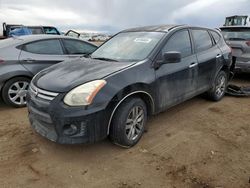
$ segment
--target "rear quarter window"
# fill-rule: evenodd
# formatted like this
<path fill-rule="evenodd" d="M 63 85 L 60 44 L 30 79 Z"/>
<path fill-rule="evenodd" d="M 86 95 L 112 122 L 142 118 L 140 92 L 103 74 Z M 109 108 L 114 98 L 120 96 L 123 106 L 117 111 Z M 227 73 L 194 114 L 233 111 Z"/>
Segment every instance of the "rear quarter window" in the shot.
<path fill-rule="evenodd" d="M 195 29 L 192 30 L 196 51 L 197 52 L 199 52 L 207 50 L 213 46 L 211 38 L 207 30 Z"/>
<path fill-rule="evenodd" d="M 218 43 L 221 37 L 218 33 L 214 31 L 210 31 L 210 32 L 212 35 L 216 44 Z"/>

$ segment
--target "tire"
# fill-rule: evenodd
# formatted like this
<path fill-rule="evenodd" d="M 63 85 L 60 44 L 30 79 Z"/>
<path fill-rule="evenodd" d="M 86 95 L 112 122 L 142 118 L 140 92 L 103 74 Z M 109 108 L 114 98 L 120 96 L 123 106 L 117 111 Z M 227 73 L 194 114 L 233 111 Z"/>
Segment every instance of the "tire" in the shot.
<path fill-rule="evenodd" d="M 143 100 L 139 98 L 128 98 L 120 105 L 116 112 L 112 121 L 110 131 L 110 135 L 109 135 L 112 142 L 120 146 L 124 147 L 129 148 L 135 145 L 141 138 L 143 134 L 145 129 L 145 125 L 147 121 L 147 109 L 145 104 Z"/>
<path fill-rule="evenodd" d="M 26 105 L 26 95 L 29 85 L 30 81 L 31 80 L 25 77 L 15 77 L 15 78 L 8 80 L 3 87 L 2 92 L 2 97 L 4 101 L 6 104 L 16 108 L 25 107 Z"/>
<path fill-rule="evenodd" d="M 220 101 L 224 96 L 227 88 L 228 82 L 228 76 L 225 71 L 220 71 L 216 77 L 216 78 L 213 84 L 213 88 L 209 91 L 207 93 L 209 99 L 215 101 Z"/>

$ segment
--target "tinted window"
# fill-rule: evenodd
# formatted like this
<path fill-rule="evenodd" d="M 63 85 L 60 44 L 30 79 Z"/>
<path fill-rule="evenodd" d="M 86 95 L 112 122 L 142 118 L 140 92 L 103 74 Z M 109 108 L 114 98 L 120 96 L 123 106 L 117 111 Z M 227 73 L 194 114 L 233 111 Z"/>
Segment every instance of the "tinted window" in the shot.
<path fill-rule="evenodd" d="M 43 30 L 41 29 L 43 28 L 37 28 L 29 27 L 30 31 L 31 29 L 32 34 L 44 34 Z"/>
<path fill-rule="evenodd" d="M 211 38 L 209 34 L 206 30 L 193 30 L 193 34 L 194 40 L 195 45 L 198 52 L 206 50 L 212 47 L 212 43 Z"/>
<path fill-rule="evenodd" d="M 89 54 L 96 50 L 97 47 L 96 47 L 92 45 L 81 41 L 73 40 L 63 40 L 64 46 L 67 51 L 68 54 Z"/>
<path fill-rule="evenodd" d="M 39 54 L 57 55 L 62 55 L 63 53 L 63 51 L 59 40 L 42 40 L 44 41 L 39 41 L 30 43 L 25 45 L 24 46 L 23 50 L 27 51 L 27 52 Z"/>
<path fill-rule="evenodd" d="M 222 30 L 223 37 L 224 35 L 225 40 L 237 40 L 235 41 L 240 40 L 238 41 L 250 40 L 250 29 L 248 28 L 239 28 L 235 27 L 237 28 L 224 28 L 220 29 Z"/>
<path fill-rule="evenodd" d="M 184 30 L 180 31 L 171 36 L 171 37 L 168 41 L 166 45 L 163 49 L 163 52 L 173 51 L 177 51 L 181 53 L 182 57 L 186 57 L 192 54 L 191 47 L 191 45 L 189 33 L 187 30 Z"/>
<path fill-rule="evenodd" d="M 43 27 L 45 34 L 59 34 L 57 29 L 53 27 Z"/>
<path fill-rule="evenodd" d="M 211 31 L 210 32 L 212 35 L 216 43 L 218 43 L 219 39 L 220 41 L 220 36 L 217 32 Z"/>

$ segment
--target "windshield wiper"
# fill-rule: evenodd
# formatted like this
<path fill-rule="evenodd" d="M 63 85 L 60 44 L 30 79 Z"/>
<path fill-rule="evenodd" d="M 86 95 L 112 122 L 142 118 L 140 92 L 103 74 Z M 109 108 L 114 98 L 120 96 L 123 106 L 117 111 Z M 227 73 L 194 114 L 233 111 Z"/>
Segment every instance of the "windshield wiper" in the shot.
<path fill-rule="evenodd" d="M 92 57 L 92 59 L 96 59 L 101 60 L 108 61 L 119 62 L 117 60 L 103 57 Z"/>
<path fill-rule="evenodd" d="M 83 55 L 80 57 L 91 58 L 91 53 L 87 53 Z"/>

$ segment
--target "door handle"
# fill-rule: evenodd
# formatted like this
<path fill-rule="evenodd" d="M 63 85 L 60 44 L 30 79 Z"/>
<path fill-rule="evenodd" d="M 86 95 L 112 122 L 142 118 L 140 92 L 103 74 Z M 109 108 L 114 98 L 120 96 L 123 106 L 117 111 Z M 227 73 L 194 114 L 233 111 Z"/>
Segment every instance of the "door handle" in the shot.
<path fill-rule="evenodd" d="M 221 54 L 217 54 L 216 58 L 220 58 L 222 55 Z"/>
<path fill-rule="evenodd" d="M 192 68 L 198 65 L 198 63 L 196 62 L 194 62 L 190 64 L 189 67 L 190 68 Z"/>
<path fill-rule="evenodd" d="M 35 61 L 35 59 L 29 58 L 21 60 L 28 63 L 31 63 Z"/>

